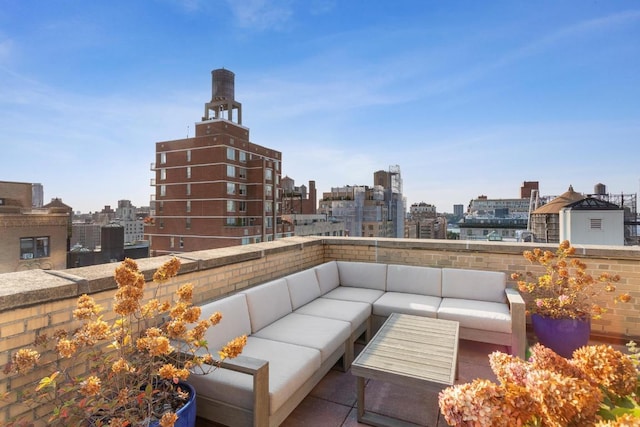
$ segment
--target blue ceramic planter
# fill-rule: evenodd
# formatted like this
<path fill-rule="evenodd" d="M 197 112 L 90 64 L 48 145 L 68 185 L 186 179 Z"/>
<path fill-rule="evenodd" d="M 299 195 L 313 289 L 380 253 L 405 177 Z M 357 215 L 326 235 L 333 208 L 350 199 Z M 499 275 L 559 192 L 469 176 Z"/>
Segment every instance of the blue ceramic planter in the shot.
<path fill-rule="evenodd" d="M 557 319 L 546 317 L 536 314 L 532 314 L 531 318 L 533 330 L 540 343 L 546 347 L 551 349 L 560 355 L 566 358 L 571 358 L 574 350 L 579 348 L 588 344 L 591 327 L 590 319 L 583 320 L 575 319 Z"/>
<path fill-rule="evenodd" d="M 196 393 L 195 389 L 189 383 L 180 382 L 179 386 L 184 389 L 188 389 L 189 393 L 189 399 L 187 403 L 181 408 L 177 411 L 178 419 L 174 425 L 174 427 L 195 427 L 196 417 L 196 398 L 195 400 Z M 158 426 L 157 422 L 151 425 L 154 426 Z"/>

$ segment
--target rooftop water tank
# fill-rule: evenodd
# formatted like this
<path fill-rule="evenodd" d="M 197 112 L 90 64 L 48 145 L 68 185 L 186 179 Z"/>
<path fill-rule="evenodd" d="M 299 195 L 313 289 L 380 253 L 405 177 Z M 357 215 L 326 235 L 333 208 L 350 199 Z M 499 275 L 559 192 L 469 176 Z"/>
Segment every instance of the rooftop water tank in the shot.
<path fill-rule="evenodd" d="M 223 69 L 217 69 L 212 71 L 212 101 L 230 100 L 234 100 L 234 88 L 235 74 L 229 70 Z"/>

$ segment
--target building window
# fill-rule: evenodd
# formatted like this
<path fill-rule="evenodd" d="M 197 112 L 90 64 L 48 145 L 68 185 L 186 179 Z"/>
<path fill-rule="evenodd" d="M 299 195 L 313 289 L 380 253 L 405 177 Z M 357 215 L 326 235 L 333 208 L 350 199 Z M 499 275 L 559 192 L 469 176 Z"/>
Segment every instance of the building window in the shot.
<path fill-rule="evenodd" d="M 230 177 L 236 177 L 235 166 L 231 165 L 227 165 L 227 176 Z"/>
<path fill-rule="evenodd" d="M 266 220 L 266 228 L 272 228 L 273 226 L 273 218 L 269 217 L 267 217 Z"/>
<path fill-rule="evenodd" d="M 274 162 L 275 168 L 275 170 L 278 171 L 280 170 L 280 163 L 277 161 Z"/>
<path fill-rule="evenodd" d="M 184 239 L 185 238 L 181 237 L 179 239 L 179 244 L 180 248 L 184 248 Z"/>
<path fill-rule="evenodd" d="M 227 212 L 235 212 L 236 208 L 235 201 L 231 200 L 227 200 Z"/>
<path fill-rule="evenodd" d="M 602 219 L 598 218 L 591 218 L 590 221 L 590 229 L 595 230 L 593 229 L 601 230 L 602 228 Z"/>
<path fill-rule="evenodd" d="M 191 219 L 192 218 L 188 217 L 186 219 L 186 229 L 191 229 Z"/>
<path fill-rule="evenodd" d="M 163 200 L 162 202 L 161 200 L 158 204 L 158 212 L 161 213 L 163 212 L 164 204 Z"/>
<path fill-rule="evenodd" d="M 191 168 L 189 165 L 186 169 L 186 173 L 187 179 L 190 179 L 191 177 Z"/>
<path fill-rule="evenodd" d="M 239 195 L 247 195 L 247 186 L 244 184 L 239 184 Z"/>
<path fill-rule="evenodd" d="M 227 182 L 227 194 L 231 195 L 235 195 L 236 193 L 236 187 L 234 183 Z"/>
<path fill-rule="evenodd" d="M 235 152 L 237 151 L 233 148 L 228 147 L 227 150 L 227 159 L 235 161 L 236 159 Z"/>
<path fill-rule="evenodd" d="M 192 184 L 188 183 L 186 185 L 186 195 L 191 195 L 191 185 Z"/>
<path fill-rule="evenodd" d="M 160 180 L 166 180 L 166 169 L 160 169 Z"/>
<path fill-rule="evenodd" d="M 191 202 L 192 201 L 188 200 L 186 202 L 186 212 L 189 213 L 191 212 Z"/>
<path fill-rule="evenodd" d="M 239 161 L 243 163 L 246 163 L 247 159 L 247 153 L 243 151 L 239 151 Z"/>
<path fill-rule="evenodd" d="M 165 152 L 161 152 L 160 155 L 160 163 L 162 164 L 166 164 L 167 161 L 167 157 Z"/>
<path fill-rule="evenodd" d="M 235 226 L 236 224 L 236 218 L 234 217 L 227 217 L 226 220 L 226 225 L 229 226 Z"/>
<path fill-rule="evenodd" d="M 239 212 L 246 212 L 247 205 L 246 202 L 242 201 L 238 202 L 238 208 Z"/>
<path fill-rule="evenodd" d="M 166 197 L 166 185 L 161 185 L 160 188 L 160 196 L 164 197 L 165 195 Z"/>
<path fill-rule="evenodd" d="M 272 179 L 273 173 L 272 169 L 265 169 L 265 178 L 267 181 L 271 181 Z"/>
<path fill-rule="evenodd" d="M 265 201 L 265 212 L 267 213 L 271 213 L 273 210 L 272 202 L 267 201 L 266 203 Z"/>
<path fill-rule="evenodd" d="M 247 177 L 247 170 L 244 168 L 239 168 L 238 171 L 238 177 L 244 179 L 248 178 Z"/>
<path fill-rule="evenodd" d="M 20 238 L 20 259 L 29 259 L 38 258 L 49 257 L 49 237 L 29 237 L 27 238 Z"/>
<path fill-rule="evenodd" d="M 273 196 L 273 186 L 271 185 L 265 185 L 265 197 L 270 198 Z"/>
<path fill-rule="evenodd" d="M 187 162 L 191 162 L 191 150 L 187 150 L 186 153 L 186 160 Z"/>
<path fill-rule="evenodd" d="M 172 235 L 172 237 L 170 237 L 170 248 L 174 248 L 175 246 L 175 239 Z"/>

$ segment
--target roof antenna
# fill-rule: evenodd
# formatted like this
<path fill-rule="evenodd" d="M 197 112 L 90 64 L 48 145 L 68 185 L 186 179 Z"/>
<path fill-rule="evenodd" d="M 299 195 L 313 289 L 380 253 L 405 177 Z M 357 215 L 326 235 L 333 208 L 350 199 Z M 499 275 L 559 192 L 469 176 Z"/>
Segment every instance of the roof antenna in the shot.
<path fill-rule="evenodd" d="M 187 133 L 186 138 L 189 138 L 189 124 L 187 127 Z"/>

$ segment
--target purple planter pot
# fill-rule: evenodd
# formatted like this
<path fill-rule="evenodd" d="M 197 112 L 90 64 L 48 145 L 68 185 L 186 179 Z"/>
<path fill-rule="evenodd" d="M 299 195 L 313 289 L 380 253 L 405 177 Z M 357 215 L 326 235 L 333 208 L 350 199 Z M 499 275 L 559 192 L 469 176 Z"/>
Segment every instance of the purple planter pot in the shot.
<path fill-rule="evenodd" d="M 543 316 L 536 314 L 532 314 L 531 318 L 533 330 L 540 343 L 546 347 L 551 349 L 561 356 L 568 358 L 572 357 L 573 351 L 588 344 L 591 327 L 590 319 L 583 320 L 575 319 L 556 319 Z"/>

